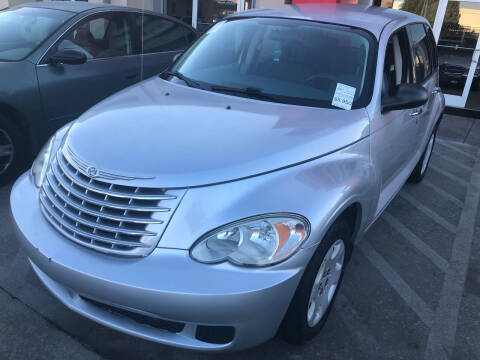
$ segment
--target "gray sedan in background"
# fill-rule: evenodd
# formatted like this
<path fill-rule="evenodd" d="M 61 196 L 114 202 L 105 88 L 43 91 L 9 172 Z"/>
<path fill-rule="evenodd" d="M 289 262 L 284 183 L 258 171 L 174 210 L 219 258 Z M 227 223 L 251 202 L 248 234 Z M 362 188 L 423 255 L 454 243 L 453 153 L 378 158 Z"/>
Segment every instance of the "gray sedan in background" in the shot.
<path fill-rule="evenodd" d="M 97 3 L 71 2 L 56 2 L 51 1 L 26 4 L 0 12 L 0 185 L 14 179 L 52 133 L 103 99 L 141 80 L 159 73 L 170 65 L 175 55 L 186 48 L 197 39 L 197 33 L 193 28 L 173 18 L 132 8 L 110 6 Z"/>
<path fill-rule="evenodd" d="M 189 48 L 168 71 L 108 98 L 56 133 L 45 145 L 29 173 L 19 177 L 11 192 L 11 208 L 18 236 L 34 270 L 46 287 L 71 309 L 99 323 L 127 333 L 164 344 L 206 351 L 238 350 L 264 342 L 279 332 L 291 343 L 301 343 L 314 337 L 324 326 L 355 243 L 375 221 L 407 180 L 419 183 L 426 173 L 445 99 L 438 87 L 438 62 L 435 41 L 427 19 L 395 10 L 347 5 L 302 5 L 243 12 L 218 23 Z"/>

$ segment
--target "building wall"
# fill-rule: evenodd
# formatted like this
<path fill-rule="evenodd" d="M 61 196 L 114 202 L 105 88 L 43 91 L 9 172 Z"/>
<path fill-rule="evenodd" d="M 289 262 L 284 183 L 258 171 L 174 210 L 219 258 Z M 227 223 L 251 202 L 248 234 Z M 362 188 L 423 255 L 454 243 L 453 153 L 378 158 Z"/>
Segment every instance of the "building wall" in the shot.
<path fill-rule="evenodd" d="M 282 5 L 285 3 L 285 0 L 255 0 L 255 8 L 263 8 Z"/>
<path fill-rule="evenodd" d="M 254 4 L 256 8 L 262 8 L 282 5 L 285 4 L 285 0 L 255 0 Z M 309 3 L 320 3 L 318 2 L 327 3 L 334 3 L 338 0 L 290 0 L 290 2 L 294 4 Z M 372 5 L 374 0 L 340 0 L 341 3 L 357 4 L 366 5 Z M 382 0 L 385 1 L 393 1 L 393 0 Z"/>
<path fill-rule="evenodd" d="M 163 8 L 163 0 L 87 0 L 90 2 L 106 3 L 118 6 L 127 6 L 135 8 L 150 10 L 161 12 Z"/>
<path fill-rule="evenodd" d="M 0 9 L 4 9 L 8 7 L 10 7 L 24 3 L 35 1 L 36 0 L 0 0 Z"/>

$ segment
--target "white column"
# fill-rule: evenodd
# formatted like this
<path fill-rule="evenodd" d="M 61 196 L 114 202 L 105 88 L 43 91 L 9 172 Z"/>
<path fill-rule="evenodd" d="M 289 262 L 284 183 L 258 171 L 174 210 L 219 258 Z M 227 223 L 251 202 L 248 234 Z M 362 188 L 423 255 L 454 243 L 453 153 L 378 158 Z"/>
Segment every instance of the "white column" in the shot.
<path fill-rule="evenodd" d="M 198 1 L 200 0 L 192 0 L 192 27 L 197 28 L 198 12 Z"/>
<path fill-rule="evenodd" d="M 245 0 L 237 0 L 237 12 L 241 12 L 244 11 L 245 7 Z"/>

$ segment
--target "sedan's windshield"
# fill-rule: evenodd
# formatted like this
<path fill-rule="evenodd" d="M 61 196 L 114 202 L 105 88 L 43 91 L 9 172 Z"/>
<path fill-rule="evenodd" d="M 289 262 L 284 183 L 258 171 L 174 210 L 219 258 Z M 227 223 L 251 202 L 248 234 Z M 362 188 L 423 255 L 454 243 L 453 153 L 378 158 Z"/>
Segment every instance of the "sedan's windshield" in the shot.
<path fill-rule="evenodd" d="M 56 30 L 59 26 L 70 18 L 74 14 L 67 12 L 47 9 L 23 7 L 18 9 L 8 10 L 0 12 L 0 60 L 13 61 L 21 60 L 27 56 L 34 50 Z"/>
<path fill-rule="evenodd" d="M 310 106 L 350 109 L 366 106 L 370 100 L 373 85 L 375 41 L 368 32 L 348 27 L 301 20 L 264 18 L 245 18 L 224 21 L 213 27 L 182 56 L 169 73 L 179 75 L 209 90 L 270 101 Z"/>

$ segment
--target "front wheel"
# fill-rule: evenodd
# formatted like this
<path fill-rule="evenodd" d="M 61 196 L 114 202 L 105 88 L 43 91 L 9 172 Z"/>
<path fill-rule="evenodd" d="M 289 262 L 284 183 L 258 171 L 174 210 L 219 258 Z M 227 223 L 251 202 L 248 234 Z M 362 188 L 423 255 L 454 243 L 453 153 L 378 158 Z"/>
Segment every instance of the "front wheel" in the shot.
<path fill-rule="evenodd" d="M 26 161 L 25 141 L 22 135 L 16 126 L 8 119 L 0 115 L 0 186 L 7 184 L 14 180 L 24 168 Z"/>
<path fill-rule="evenodd" d="M 418 183 L 422 181 L 426 173 L 432 154 L 436 138 L 436 128 L 432 133 L 422 156 L 413 171 L 408 180 L 411 183 Z"/>
<path fill-rule="evenodd" d="M 281 326 L 281 333 L 287 342 L 295 344 L 301 344 L 313 338 L 322 329 L 325 324 L 343 277 L 345 266 L 351 254 L 352 248 L 351 240 L 352 232 L 351 227 L 348 222 L 340 218 L 330 229 L 313 256 L 305 271 Z"/>

